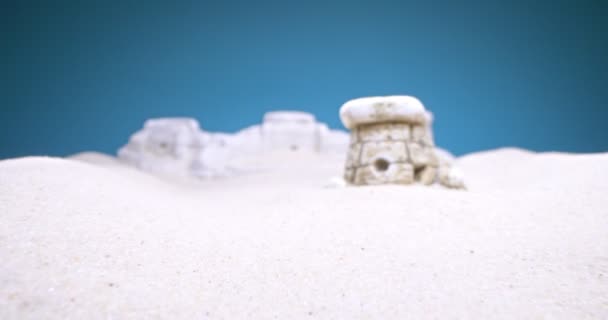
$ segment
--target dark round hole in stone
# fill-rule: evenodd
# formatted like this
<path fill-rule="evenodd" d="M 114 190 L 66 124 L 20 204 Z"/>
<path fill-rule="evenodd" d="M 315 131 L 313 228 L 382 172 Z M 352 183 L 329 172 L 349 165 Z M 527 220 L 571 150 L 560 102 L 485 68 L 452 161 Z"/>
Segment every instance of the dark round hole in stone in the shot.
<path fill-rule="evenodd" d="M 421 175 L 426 168 L 426 166 L 422 166 L 418 167 L 415 167 L 414 170 L 414 178 L 416 182 L 420 182 L 421 180 Z"/>
<path fill-rule="evenodd" d="M 375 160 L 373 164 L 374 168 L 378 171 L 385 171 L 389 169 L 390 164 L 387 160 L 382 158 L 379 158 Z"/>

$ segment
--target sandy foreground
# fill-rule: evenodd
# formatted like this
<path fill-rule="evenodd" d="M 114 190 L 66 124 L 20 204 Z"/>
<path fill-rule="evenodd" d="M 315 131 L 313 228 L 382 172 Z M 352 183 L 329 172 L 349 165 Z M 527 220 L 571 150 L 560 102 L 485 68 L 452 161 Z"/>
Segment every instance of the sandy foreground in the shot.
<path fill-rule="evenodd" d="M 340 187 L 328 181 L 341 174 L 342 158 L 299 153 L 275 154 L 256 160 L 265 170 L 228 179 L 199 182 L 158 178 L 123 165 L 110 157 L 88 152 L 69 159 L 34 157 L 0 161 L 0 319 L 477 319 L 608 319 L 608 153 L 583 155 L 536 153 L 515 149 L 502 149 L 468 155 L 456 161 L 465 173 L 469 191 L 417 186 Z"/>

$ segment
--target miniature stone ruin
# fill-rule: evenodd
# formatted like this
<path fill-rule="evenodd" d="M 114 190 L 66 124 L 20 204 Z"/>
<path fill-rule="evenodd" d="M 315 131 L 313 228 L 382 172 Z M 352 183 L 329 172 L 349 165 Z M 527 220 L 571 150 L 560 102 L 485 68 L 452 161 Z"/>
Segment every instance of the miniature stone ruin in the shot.
<path fill-rule="evenodd" d="M 345 127 L 351 130 L 351 139 L 345 167 L 344 177 L 347 182 L 356 185 L 395 184 L 410 184 L 417 183 L 428 185 L 438 182 L 445 186 L 452 188 L 465 188 L 461 178 L 451 167 L 449 163 L 441 160 L 436 151 L 431 128 L 432 114 L 428 112 L 417 98 L 409 96 L 388 96 L 386 97 L 371 97 L 355 99 L 345 103 L 340 110 L 340 117 Z"/>
<path fill-rule="evenodd" d="M 187 118 L 158 118 L 145 121 L 143 129 L 130 136 L 129 143 L 121 148 L 117 154 L 120 159 L 143 170 L 165 175 L 182 176 L 189 176 L 198 169 L 205 139 L 201 132 L 199 124 L 195 119 Z"/>
<path fill-rule="evenodd" d="M 265 113 L 261 125 L 250 127 L 259 130 L 258 137 L 250 138 L 243 142 L 257 148 L 261 151 L 288 150 L 295 151 L 301 150 L 320 153 L 330 152 L 338 149 L 343 152 L 348 139 L 347 135 L 344 131 L 332 130 L 324 123 L 317 121 L 314 115 L 310 113 L 298 111 L 273 111 Z M 255 140 L 259 141 L 256 146 Z"/>
<path fill-rule="evenodd" d="M 210 132 L 202 130 L 197 120 L 192 118 L 160 118 L 146 120 L 143 128 L 132 135 L 128 143 L 118 151 L 118 157 L 126 163 L 146 171 L 163 175 L 184 177 L 191 176 L 204 178 L 229 176 L 235 174 L 234 160 L 240 157 L 278 151 L 299 151 L 321 153 L 343 153 L 348 147 L 348 134 L 342 131 L 329 129 L 325 123 L 318 122 L 312 114 L 296 111 L 273 111 L 265 114 L 262 123 L 248 127 L 233 134 Z"/>

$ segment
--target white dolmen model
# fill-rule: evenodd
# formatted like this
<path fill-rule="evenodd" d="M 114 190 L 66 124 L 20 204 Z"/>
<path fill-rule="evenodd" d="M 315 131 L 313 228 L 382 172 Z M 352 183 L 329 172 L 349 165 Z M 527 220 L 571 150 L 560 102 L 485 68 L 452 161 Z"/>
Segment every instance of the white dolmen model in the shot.
<path fill-rule="evenodd" d="M 431 128 L 432 114 L 426 111 L 423 105 L 417 98 L 409 96 L 388 96 L 384 97 L 370 97 L 355 99 L 347 102 L 340 108 L 340 117 L 345 127 L 351 130 L 351 140 L 345 167 L 344 177 L 347 182 L 356 185 L 391 184 L 407 184 L 418 183 L 429 185 L 437 181 L 450 188 L 465 188 L 462 179 L 456 170 L 452 170 L 449 163 L 441 160 L 436 151 Z"/>

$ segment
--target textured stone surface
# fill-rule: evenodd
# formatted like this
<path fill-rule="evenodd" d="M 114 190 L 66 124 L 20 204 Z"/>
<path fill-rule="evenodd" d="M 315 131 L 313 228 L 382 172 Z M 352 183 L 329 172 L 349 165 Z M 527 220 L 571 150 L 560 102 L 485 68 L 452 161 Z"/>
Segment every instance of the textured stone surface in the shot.
<path fill-rule="evenodd" d="M 432 143 L 426 142 L 421 139 L 430 139 L 426 127 L 400 123 L 383 123 L 381 124 L 367 124 L 359 128 L 354 129 L 356 141 L 351 141 L 345 166 L 349 172 L 345 174 L 345 180 L 357 185 L 391 183 L 408 184 L 418 181 L 425 184 L 434 183 L 439 162 Z M 414 140 L 414 135 L 409 133 L 414 131 L 414 127 L 418 127 L 421 133 L 417 136 L 420 140 Z M 378 164 L 388 163 L 386 170 L 379 170 Z M 414 167 L 420 170 L 418 177 L 414 177 Z"/>
<path fill-rule="evenodd" d="M 360 141 L 366 142 L 369 141 L 384 141 L 399 140 L 404 141 L 410 139 L 410 126 L 406 124 L 394 123 L 382 123 L 376 124 L 362 125 L 356 129 L 357 135 L 360 139 Z"/>
<path fill-rule="evenodd" d="M 354 143 L 356 144 L 352 144 L 347 153 L 346 168 L 354 168 L 358 166 L 359 164 L 359 160 L 361 149 L 362 144 L 360 143 Z"/>
<path fill-rule="evenodd" d="M 432 166 L 438 166 L 438 158 L 433 147 L 426 146 L 420 142 L 409 142 L 408 145 L 409 158 L 412 163 L 415 167 L 420 167 L 429 165 Z"/>
<path fill-rule="evenodd" d="M 431 166 L 425 166 L 417 171 L 416 173 L 415 180 L 422 184 L 426 185 L 430 185 L 436 181 L 437 173 L 437 167 Z"/>
<path fill-rule="evenodd" d="M 377 97 L 357 99 L 345 103 L 341 110 L 341 118 L 345 126 L 351 129 L 351 137 L 350 148 L 347 154 L 344 177 L 347 182 L 358 185 L 391 183 L 402 184 L 410 184 L 415 182 L 427 185 L 437 182 L 452 188 L 464 188 L 463 180 L 454 175 L 447 162 L 440 164 L 440 159 L 436 151 L 431 128 L 432 114 L 426 111 L 420 102 L 412 97 L 393 97 Z"/>
<path fill-rule="evenodd" d="M 379 123 L 377 124 L 366 124 L 353 129 L 352 137 L 357 140 L 351 141 L 350 148 L 347 154 L 345 179 L 349 182 L 357 185 L 390 183 L 405 184 L 410 184 L 417 181 L 424 184 L 434 183 L 437 172 L 436 168 L 439 164 L 438 158 L 435 152 L 428 126 L 404 123 Z M 415 177 L 414 167 L 418 173 Z"/>
<path fill-rule="evenodd" d="M 412 141 L 417 141 L 422 143 L 428 146 L 434 146 L 434 143 L 430 127 L 425 125 L 414 125 L 411 127 Z"/>
<path fill-rule="evenodd" d="M 404 141 L 381 141 L 379 142 L 370 142 L 362 143 L 362 150 L 358 161 L 357 166 L 371 164 L 378 159 L 383 159 L 389 163 L 400 162 L 404 162 L 408 160 L 406 147 Z"/>
<path fill-rule="evenodd" d="M 380 168 L 374 164 L 362 166 L 356 169 L 353 183 L 357 185 L 378 184 L 392 183 L 399 184 L 409 184 L 414 182 L 414 176 L 413 167 L 407 163 L 388 163 L 387 167 Z"/>
<path fill-rule="evenodd" d="M 349 143 L 352 144 L 358 142 L 359 142 L 358 133 L 358 131 L 357 130 L 353 130 L 350 132 L 349 139 Z"/>
<path fill-rule="evenodd" d="M 352 182 L 354 181 L 354 177 L 355 169 L 351 168 L 346 168 L 344 172 L 344 176 L 343 177 L 346 182 Z"/>
<path fill-rule="evenodd" d="M 432 117 L 425 109 L 421 102 L 417 98 L 410 96 L 387 96 L 383 97 L 368 97 L 350 100 L 343 105 L 340 110 L 340 117 L 345 127 L 352 129 L 363 124 L 386 123 L 395 122 L 404 123 L 418 123 L 423 124 L 430 121 Z"/>

